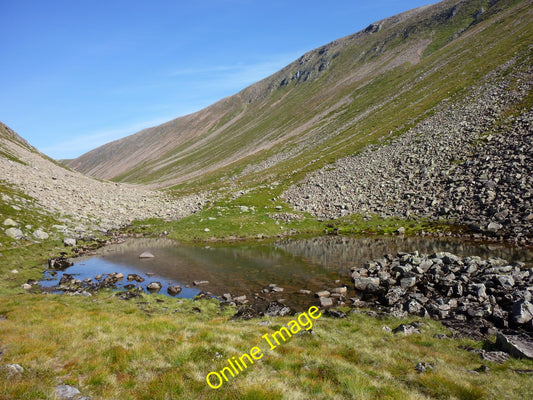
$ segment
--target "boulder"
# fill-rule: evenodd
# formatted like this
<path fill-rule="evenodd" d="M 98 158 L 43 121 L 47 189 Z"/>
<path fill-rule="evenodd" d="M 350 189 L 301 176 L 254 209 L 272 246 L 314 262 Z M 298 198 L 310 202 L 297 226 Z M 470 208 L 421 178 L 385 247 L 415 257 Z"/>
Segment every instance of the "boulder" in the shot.
<path fill-rule="evenodd" d="M 319 298 L 321 307 L 323 307 L 324 308 L 333 306 L 333 299 L 329 297 L 321 297 Z"/>
<path fill-rule="evenodd" d="M 49 234 L 40 229 L 38 229 L 34 231 L 33 234 L 34 237 L 39 240 L 45 240 L 49 238 Z"/>
<path fill-rule="evenodd" d="M 514 323 L 519 324 L 525 324 L 533 319 L 533 305 L 530 301 L 522 300 L 521 301 L 515 302 L 512 307 L 511 314 L 511 318 Z"/>
<path fill-rule="evenodd" d="M 400 282 L 400 286 L 404 289 L 410 288 L 416 285 L 416 277 L 412 276 L 413 277 L 406 277 L 401 279 Z"/>
<path fill-rule="evenodd" d="M 5 233 L 7 236 L 17 240 L 22 239 L 24 235 L 23 234 L 21 230 L 17 228 L 10 228 L 6 229 Z"/>
<path fill-rule="evenodd" d="M 147 287 L 148 291 L 153 292 L 157 292 L 162 289 L 162 284 L 159 282 L 151 282 Z"/>
<path fill-rule="evenodd" d="M 247 299 L 246 295 L 240 295 L 242 296 L 237 296 L 233 298 L 233 301 L 239 303 L 243 304 L 248 302 Z"/>
<path fill-rule="evenodd" d="M 81 392 L 76 388 L 69 385 L 58 385 L 55 389 L 57 398 L 60 400 L 75 400 L 90 399 L 87 397 L 80 398 Z"/>
<path fill-rule="evenodd" d="M 72 247 L 76 246 L 77 242 L 76 239 L 72 238 L 64 238 L 63 240 L 63 244 L 68 247 Z"/>
<path fill-rule="evenodd" d="M 51 258 L 53 259 L 48 259 L 48 265 L 50 269 L 62 270 L 72 266 L 73 262 L 69 260 L 64 256 L 59 256 L 61 257 Z"/>
<path fill-rule="evenodd" d="M 175 296 L 179 294 L 182 290 L 182 288 L 178 285 L 172 285 L 174 286 L 169 286 L 167 289 L 167 293 L 172 296 Z"/>
<path fill-rule="evenodd" d="M 19 224 L 10 218 L 6 218 L 8 219 L 4 220 L 3 225 L 6 226 L 19 226 L 17 225 Z"/>
<path fill-rule="evenodd" d="M 347 292 L 347 287 L 343 286 L 341 287 L 334 288 L 330 291 L 333 293 L 342 294 L 346 294 Z"/>
<path fill-rule="evenodd" d="M 143 282 L 145 279 L 137 274 L 128 274 L 127 276 L 127 280 L 130 281 Z"/>
<path fill-rule="evenodd" d="M 517 335 L 506 335 L 500 332 L 498 332 L 496 336 L 496 346 L 507 353 L 514 357 L 519 358 L 524 358 L 533 359 L 533 339 L 527 335 L 523 334 Z"/>
<path fill-rule="evenodd" d="M 409 335 L 417 333 L 421 333 L 419 329 L 417 329 L 414 325 L 410 324 L 402 324 L 392 330 L 393 333 L 402 333 L 405 335 Z"/>
<path fill-rule="evenodd" d="M 379 288 L 380 283 L 380 279 L 376 277 L 364 277 L 360 276 L 358 277 L 354 277 L 354 285 L 356 290 L 363 291 L 373 292 L 378 290 Z"/>

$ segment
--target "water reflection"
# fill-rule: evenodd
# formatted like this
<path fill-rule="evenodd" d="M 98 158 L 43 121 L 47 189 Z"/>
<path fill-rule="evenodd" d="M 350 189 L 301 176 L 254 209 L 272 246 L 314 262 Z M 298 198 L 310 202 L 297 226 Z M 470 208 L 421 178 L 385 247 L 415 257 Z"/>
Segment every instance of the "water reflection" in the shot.
<path fill-rule="evenodd" d="M 94 279 L 95 275 L 122 272 L 125 277 L 129 274 L 137 274 L 146 279 L 141 285 L 145 288 L 150 282 L 159 281 L 163 286 L 161 293 L 165 293 L 169 285 L 179 285 L 184 288 L 178 297 L 192 298 L 202 290 L 207 290 L 218 296 L 229 292 L 233 297 L 244 295 L 252 302 L 267 302 L 274 299 L 284 299 L 296 309 L 303 309 L 316 302 L 313 296 L 297 294 L 299 289 L 307 289 L 313 292 L 346 284 L 351 287 L 350 268 L 364 265 L 367 260 L 381 257 L 385 254 L 418 250 L 422 253 L 448 251 L 462 256 L 477 255 L 484 257 L 500 257 L 509 260 L 533 261 L 533 254 L 526 250 L 494 245 L 484 245 L 453 240 L 440 240 L 425 238 L 410 238 L 374 237 L 356 238 L 337 236 L 307 239 L 288 239 L 272 244 L 253 243 L 249 244 L 206 246 L 187 246 L 165 239 L 131 239 L 122 244 L 101 248 L 93 257 L 77 259 L 75 265 L 65 271 L 81 280 L 88 278 Z M 63 273 L 59 272 L 56 277 L 47 274 L 41 285 L 51 287 L 56 286 Z M 285 289 L 279 293 L 262 293 L 272 282 Z M 149 259 L 140 259 L 139 254 L 148 250 L 156 257 Z M 193 281 L 210 281 L 204 286 L 194 286 Z M 121 285 L 131 283 L 124 280 Z"/>
<path fill-rule="evenodd" d="M 361 266 L 368 260 L 379 258 L 386 254 L 395 254 L 399 252 L 416 252 L 429 254 L 446 251 L 463 257 L 472 256 L 479 256 L 483 258 L 496 257 L 502 258 L 508 261 L 521 261 L 529 264 L 533 263 L 533 252 L 527 249 L 495 244 L 479 243 L 454 239 L 443 239 L 416 237 L 359 237 L 327 236 L 298 240 L 285 240 L 277 243 L 275 247 L 310 262 L 317 263 L 328 269 L 334 270 L 344 275 L 349 274 L 351 267 Z"/>

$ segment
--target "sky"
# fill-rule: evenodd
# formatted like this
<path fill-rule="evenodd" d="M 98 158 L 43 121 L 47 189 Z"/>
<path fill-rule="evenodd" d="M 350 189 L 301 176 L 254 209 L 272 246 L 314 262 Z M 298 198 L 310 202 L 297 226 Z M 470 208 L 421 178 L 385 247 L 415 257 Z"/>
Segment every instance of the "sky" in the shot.
<path fill-rule="evenodd" d="M 55 159 L 74 158 L 103 144 L 201 109 L 274 73 L 298 58 L 306 52 L 363 29 L 371 23 L 410 9 L 436 2 L 424 0 L 325 1 L 321 0 L 186 0 L 0 0 L 0 120 L 44 153 Z"/>

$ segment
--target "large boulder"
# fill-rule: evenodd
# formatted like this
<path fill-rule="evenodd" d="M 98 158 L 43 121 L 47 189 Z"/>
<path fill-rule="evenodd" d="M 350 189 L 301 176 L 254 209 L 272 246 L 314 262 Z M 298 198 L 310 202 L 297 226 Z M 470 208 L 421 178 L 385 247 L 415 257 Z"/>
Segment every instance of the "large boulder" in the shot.
<path fill-rule="evenodd" d="M 502 350 L 514 357 L 520 358 L 524 358 L 533 359 L 533 339 L 525 334 L 517 335 L 506 335 L 498 331 L 496 338 L 496 345 Z"/>

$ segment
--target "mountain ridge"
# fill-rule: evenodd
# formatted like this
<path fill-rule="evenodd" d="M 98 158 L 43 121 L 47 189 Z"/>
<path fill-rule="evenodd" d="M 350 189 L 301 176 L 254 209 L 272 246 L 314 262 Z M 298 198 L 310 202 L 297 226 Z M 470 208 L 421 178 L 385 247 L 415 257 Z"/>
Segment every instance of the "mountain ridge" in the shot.
<path fill-rule="evenodd" d="M 299 141 L 290 138 L 310 137 L 299 133 L 310 129 L 315 132 L 324 121 L 321 117 L 327 109 L 331 113 L 343 106 L 353 91 L 354 81 L 364 86 L 374 79 L 407 63 L 416 64 L 424 56 L 450 41 L 454 35 L 459 36 L 501 3 L 482 1 L 458 1 L 448 0 L 434 5 L 421 7 L 371 24 L 365 29 L 310 51 L 276 73 L 244 89 L 235 95 L 227 97 L 200 111 L 139 132 L 95 149 L 69 162 L 69 166 L 82 172 L 101 178 L 149 184 L 159 187 L 167 187 L 193 180 L 207 174 L 218 174 L 224 168 L 226 178 L 239 174 L 248 167 L 242 164 L 261 153 L 264 163 L 268 152 L 284 143 L 286 149 Z M 441 32 L 435 39 L 428 30 L 461 17 L 459 27 L 447 36 Z M 275 108 L 299 107 L 291 112 L 292 119 Z M 304 85 L 311 93 L 303 100 L 297 98 Z M 328 99 L 330 103 L 320 102 L 320 97 Z M 224 148 L 227 142 L 232 149 Z M 340 95 L 343 90 L 347 92 L 344 96 Z M 266 164 L 276 163 L 271 160 Z"/>

